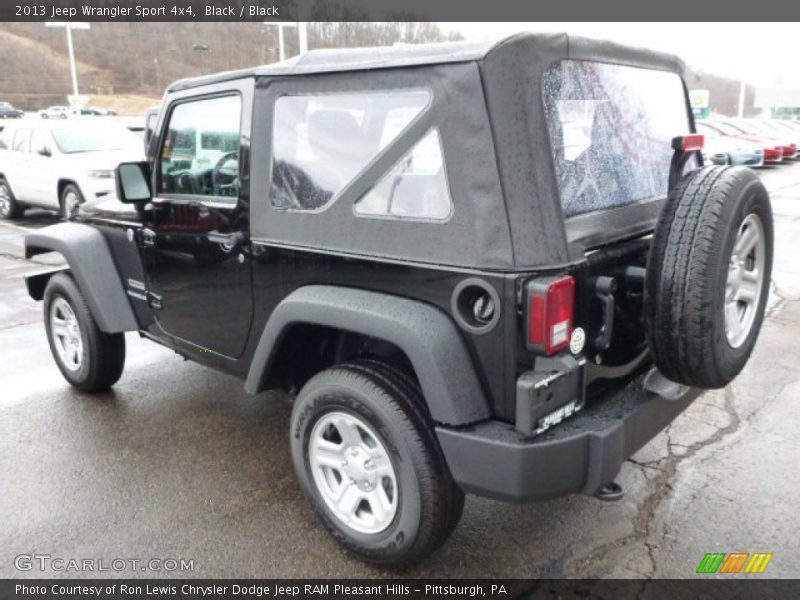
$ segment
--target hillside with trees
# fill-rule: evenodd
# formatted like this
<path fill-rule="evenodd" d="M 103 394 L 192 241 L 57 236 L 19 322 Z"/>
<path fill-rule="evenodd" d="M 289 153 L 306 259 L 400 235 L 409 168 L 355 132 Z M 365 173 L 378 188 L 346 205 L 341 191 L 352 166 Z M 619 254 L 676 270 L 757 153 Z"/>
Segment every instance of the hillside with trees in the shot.
<path fill-rule="evenodd" d="M 92 24 L 90 30 L 77 30 L 73 34 L 81 93 L 103 98 L 106 105 L 132 107 L 139 111 L 157 102 L 167 84 L 181 78 L 275 62 L 279 59 L 277 26 L 260 23 L 155 23 L 100 22 Z M 0 28 L 0 56 L 9 57 L 0 73 L 0 100 L 9 101 L 27 110 L 37 109 L 52 104 L 64 104 L 71 89 L 64 29 L 46 28 L 43 23 L 1 23 Z M 436 24 L 423 22 L 350 22 L 340 21 L 308 23 L 309 48 L 336 47 L 383 46 L 398 43 L 423 43 L 459 39 L 457 34 L 444 34 Z M 713 111 L 729 115 L 737 114 L 740 82 L 689 68 L 686 79 L 690 89 L 698 88 L 709 89 Z M 297 37 L 294 30 L 286 28 L 287 56 L 297 54 Z M 745 115 L 755 114 L 753 88 L 747 87 Z M 344 18 L 339 13 L 323 16 L 334 20 Z"/>
<path fill-rule="evenodd" d="M 258 23 L 102 23 L 92 23 L 91 29 L 74 31 L 73 36 L 81 94 L 160 97 L 166 85 L 181 78 L 275 62 L 279 59 L 277 26 Z M 2 23 L 0 27 L 0 55 L 14 58 L 5 62 L 0 78 L 0 98 L 30 110 L 53 104 L 64 104 L 71 89 L 68 66 L 66 37 L 63 29 L 46 27 L 41 23 Z M 458 36 L 444 34 L 436 25 L 429 23 L 374 23 L 325 22 L 308 24 L 308 42 L 310 48 L 390 45 L 396 43 L 422 43 L 458 39 Z M 297 54 L 297 37 L 292 29 L 286 29 L 287 55 Z"/>

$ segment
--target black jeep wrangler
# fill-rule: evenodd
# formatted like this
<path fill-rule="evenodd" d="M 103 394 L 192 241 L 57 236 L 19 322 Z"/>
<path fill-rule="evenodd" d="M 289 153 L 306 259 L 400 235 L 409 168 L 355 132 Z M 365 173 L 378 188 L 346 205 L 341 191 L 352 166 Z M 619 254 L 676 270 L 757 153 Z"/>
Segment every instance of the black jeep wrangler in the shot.
<path fill-rule="evenodd" d="M 445 541 L 461 517 L 465 492 L 520 502 L 579 492 L 613 499 L 620 465 L 676 417 L 705 389 L 726 386 L 744 366 L 757 340 L 768 294 L 773 247 L 770 199 L 758 178 L 745 168 L 703 167 L 679 60 L 670 56 L 564 35 L 522 34 L 496 42 L 312 52 L 280 64 L 176 82 L 166 92 L 145 162 L 117 168 L 118 205 L 87 204 L 77 222 L 55 225 L 26 237 L 26 255 L 61 252 L 69 268 L 28 277 L 30 296 L 44 300 L 45 327 L 55 361 L 69 383 L 86 392 L 105 390 L 121 377 L 125 355 L 124 332 L 135 331 L 195 361 L 242 377 L 249 393 L 282 387 L 295 399 L 289 434 L 296 476 L 322 521 L 340 543 L 367 561 L 398 566 L 419 560 Z"/>

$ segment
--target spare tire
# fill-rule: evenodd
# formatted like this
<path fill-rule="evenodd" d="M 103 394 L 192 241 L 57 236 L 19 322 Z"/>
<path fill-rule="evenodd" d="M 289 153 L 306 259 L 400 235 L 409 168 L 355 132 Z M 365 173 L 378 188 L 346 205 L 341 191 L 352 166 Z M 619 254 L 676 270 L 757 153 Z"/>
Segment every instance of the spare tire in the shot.
<path fill-rule="evenodd" d="M 773 222 L 769 195 L 758 176 L 748 168 L 711 166 L 693 171 L 684 176 L 670 194 L 657 224 L 648 259 L 644 299 L 646 337 L 655 363 L 664 376 L 678 383 L 705 388 L 723 388 L 743 369 L 752 351 L 762 324 L 769 291 L 773 253 Z"/>

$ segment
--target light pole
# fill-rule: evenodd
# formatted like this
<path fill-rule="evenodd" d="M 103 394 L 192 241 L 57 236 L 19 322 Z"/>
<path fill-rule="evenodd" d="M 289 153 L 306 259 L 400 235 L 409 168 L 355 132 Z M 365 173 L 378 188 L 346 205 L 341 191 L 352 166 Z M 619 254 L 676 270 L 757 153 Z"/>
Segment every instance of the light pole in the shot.
<path fill-rule="evenodd" d="M 746 96 L 746 83 L 742 80 L 740 83 L 739 95 L 738 108 L 738 118 L 744 118 L 744 107 Z"/>
<path fill-rule="evenodd" d="M 307 37 L 307 22 L 290 22 L 268 21 L 264 21 L 264 25 L 275 25 L 278 29 L 278 33 L 279 59 L 282 63 L 286 58 L 285 41 L 284 28 L 296 28 L 298 31 L 298 45 L 300 55 L 308 51 Z"/>
<path fill-rule="evenodd" d="M 51 22 L 45 22 L 45 27 L 65 27 L 68 46 L 68 51 L 71 75 L 73 94 L 76 103 L 78 100 L 79 92 L 72 35 L 72 29 L 81 29 L 85 30 L 90 29 L 90 24 L 85 22 Z"/>

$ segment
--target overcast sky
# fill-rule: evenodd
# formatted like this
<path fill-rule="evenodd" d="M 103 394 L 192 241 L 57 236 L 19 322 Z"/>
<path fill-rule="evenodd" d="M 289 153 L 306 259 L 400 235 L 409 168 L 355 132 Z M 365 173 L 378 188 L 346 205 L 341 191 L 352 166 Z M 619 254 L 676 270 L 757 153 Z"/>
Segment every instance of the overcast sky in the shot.
<path fill-rule="evenodd" d="M 606 39 L 676 54 L 693 67 L 728 77 L 742 79 L 757 85 L 800 85 L 800 24 L 794 23 L 494 23 L 440 23 L 443 29 L 459 31 L 468 39 L 494 37 L 525 30 L 573 33 L 590 37 Z"/>

